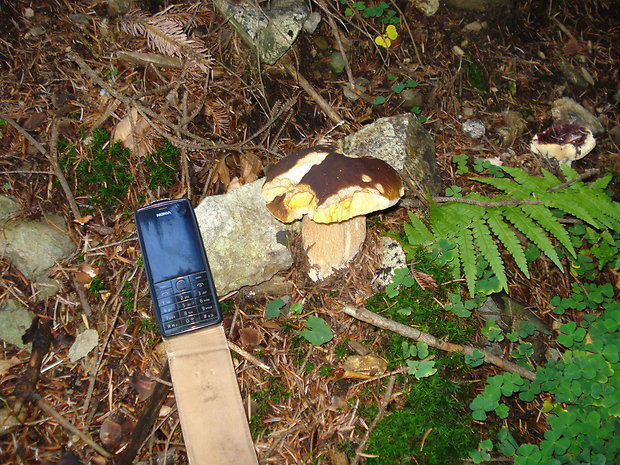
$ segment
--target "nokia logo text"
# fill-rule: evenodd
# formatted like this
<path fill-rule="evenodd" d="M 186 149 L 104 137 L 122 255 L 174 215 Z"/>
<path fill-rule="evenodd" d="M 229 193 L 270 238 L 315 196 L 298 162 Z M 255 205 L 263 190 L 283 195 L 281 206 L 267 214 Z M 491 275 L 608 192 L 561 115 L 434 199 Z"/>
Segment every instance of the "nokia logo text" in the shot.
<path fill-rule="evenodd" d="M 165 211 L 157 213 L 156 212 L 156 216 L 159 217 L 169 215 L 173 214 L 172 213 L 171 211 Z"/>

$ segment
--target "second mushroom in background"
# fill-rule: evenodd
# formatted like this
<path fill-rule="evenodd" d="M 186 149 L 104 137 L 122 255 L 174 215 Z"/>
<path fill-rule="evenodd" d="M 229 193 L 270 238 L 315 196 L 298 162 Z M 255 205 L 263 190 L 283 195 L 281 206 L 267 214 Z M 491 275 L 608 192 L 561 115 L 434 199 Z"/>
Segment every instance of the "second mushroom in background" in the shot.
<path fill-rule="evenodd" d="M 384 161 L 368 157 L 349 157 L 337 152 L 331 146 L 317 146 L 299 150 L 284 158 L 269 171 L 262 189 L 269 210 L 278 220 L 288 223 L 302 218 L 302 240 L 310 265 L 309 277 L 315 281 L 324 279 L 345 266 L 357 254 L 366 237 L 366 214 L 391 207 L 398 202 L 404 191 L 401 179 L 396 171 Z"/>

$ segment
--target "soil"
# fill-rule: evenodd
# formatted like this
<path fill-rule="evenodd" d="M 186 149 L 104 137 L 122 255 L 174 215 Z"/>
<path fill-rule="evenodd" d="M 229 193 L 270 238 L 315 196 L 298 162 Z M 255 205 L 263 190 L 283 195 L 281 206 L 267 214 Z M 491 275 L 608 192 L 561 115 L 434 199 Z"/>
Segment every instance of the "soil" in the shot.
<path fill-rule="evenodd" d="M 17 365 L 0 371 L 1 399 L 13 409 L 19 404 L 21 425 L 0 436 L 0 464 L 149 463 L 167 453 L 170 463 L 185 463 L 184 448 L 172 392 L 165 388 L 165 358 L 158 332 L 150 319 L 150 303 L 130 212 L 157 198 L 188 196 L 194 202 L 262 176 L 265 169 L 296 149 L 336 140 L 381 117 L 408 112 L 391 86 L 411 79 L 418 83 L 415 111 L 434 138 L 444 188 L 458 184 L 466 193 L 478 187 L 464 175 L 458 175 L 452 157 L 465 153 L 472 159 L 500 157 L 503 163 L 537 173 L 543 168 L 557 172 L 557 165 L 528 152 L 532 136 L 552 125 L 551 105 L 558 97 L 572 97 L 598 118 L 605 128 L 592 154 L 572 165 L 579 173 L 592 168 L 617 175 L 620 168 L 618 141 L 620 87 L 619 62 L 620 25 L 612 5 L 603 0 L 540 2 L 528 0 L 482 10 L 464 10 L 442 4 L 436 14 L 426 18 L 407 1 L 396 1 L 399 37 L 386 49 L 374 42 L 386 26 L 376 19 L 345 15 L 346 2 L 325 2 L 338 31 L 353 77 L 368 80 L 362 98 L 352 101 L 343 96 L 348 74 L 332 74 L 329 56 L 339 47 L 325 15 L 315 34 L 302 33 L 287 56 L 273 66 L 258 66 L 251 52 L 209 2 L 181 2 L 165 12 L 184 26 L 192 53 L 179 56 L 181 63 L 200 63 L 179 68 L 137 64 L 121 57 L 121 52 L 158 52 L 137 25 L 173 5 L 163 1 L 135 1 L 132 12 L 111 16 L 105 1 L 0 1 L 0 49 L 3 124 L 0 128 L 0 193 L 13 195 L 21 202 L 20 217 L 38 217 L 50 211 L 64 216 L 79 252 L 52 270 L 61 292 L 43 302 L 36 302 L 30 282 L 2 256 L 0 302 L 15 297 L 39 316 L 28 335 L 36 344 L 32 354 L 7 344 L 0 348 L 1 360 L 17 359 Z M 344 304 L 363 305 L 372 292 L 371 280 L 377 264 L 376 241 L 380 232 L 401 230 L 408 209 L 400 207 L 370 219 L 369 239 L 353 265 L 335 279 L 318 285 L 307 280 L 296 238 L 291 245 L 297 264 L 279 276 L 292 284 L 292 300 L 327 321 L 337 337 L 324 346 L 301 345 L 290 322 L 264 319 L 264 304 L 275 297 L 249 291 L 225 297 L 226 325 L 229 338 L 271 367 L 271 374 L 246 358 L 234 355 L 242 396 L 261 423 L 253 428 L 260 464 L 349 463 L 372 418 L 362 416 L 362 406 L 381 403 L 386 377 L 367 383 L 336 378 L 340 364 L 337 347 L 361 340 L 374 352 L 386 341 L 376 330 L 339 312 Z M 110 210 L 92 203 L 64 165 L 70 191 L 65 193 L 52 173 L 67 151 L 57 147 L 56 140 L 75 147 L 78 160 L 87 156 L 88 137 L 96 127 L 113 132 L 137 101 L 146 110 L 126 168 L 134 177 L 126 196 Z M 528 279 L 510 270 L 510 296 L 539 311 L 541 319 L 550 322 L 548 302 L 553 295 L 569 293 L 572 278 L 541 263 Z M 163 135 L 179 149 L 182 159 L 170 184 L 163 188 L 149 182 L 145 159 L 164 143 Z M 67 353 L 76 335 L 88 326 L 99 331 L 99 346 L 91 356 L 72 364 Z M 163 401 L 142 443 L 135 445 L 134 427 L 142 418 L 155 384 Z M 284 67 L 286 60 L 303 75 L 344 122 L 337 125 Z M 523 409 L 523 415 L 509 418 L 525 439 L 538 440 L 545 427 Z M 462 122 L 475 119 L 485 123 L 486 136 L 475 141 L 462 132 Z M 501 136 L 509 110 L 519 113 L 524 125 L 509 139 Z M 483 388 L 485 376 L 498 372 L 487 366 L 470 375 L 472 394 Z M 589 74 L 591 82 L 571 83 L 561 65 Z M 84 273 L 86 264 L 94 271 L 96 285 Z M 409 381 L 398 378 L 395 394 Z M 384 104 L 373 104 L 377 96 L 386 98 Z M 7 124 L 5 115 L 21 128 Z"/>

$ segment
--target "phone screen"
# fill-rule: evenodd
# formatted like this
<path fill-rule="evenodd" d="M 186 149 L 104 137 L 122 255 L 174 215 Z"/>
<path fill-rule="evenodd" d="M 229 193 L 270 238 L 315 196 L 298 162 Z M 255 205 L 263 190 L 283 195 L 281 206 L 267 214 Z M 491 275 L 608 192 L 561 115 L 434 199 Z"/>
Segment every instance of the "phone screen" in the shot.
<path fill-rule="evenodd" d="M 141 249 L 156 317 L 162 333 L 166 337 L 218 324 L 222 320 L 215 289 L 196 219 L 190 202 L 186 199 L 159 201 L 138 210 L 135 215 L 136 225 Z"/>
<path fill-rule="evenodd" d="M 143 252 L 146 256 L 150 267 L 152 279 L 156 283 L 178 277 L 192 274 L 204 270 L 206 266 L 202 253 L 196 253 L 201 250 L 200 242 L 202 239 L 198 236 L 186 204 L 172 204 L 167 207 L 145 211 L 140 220 L 140 226 L 143 244 L 145 249 Z"/>

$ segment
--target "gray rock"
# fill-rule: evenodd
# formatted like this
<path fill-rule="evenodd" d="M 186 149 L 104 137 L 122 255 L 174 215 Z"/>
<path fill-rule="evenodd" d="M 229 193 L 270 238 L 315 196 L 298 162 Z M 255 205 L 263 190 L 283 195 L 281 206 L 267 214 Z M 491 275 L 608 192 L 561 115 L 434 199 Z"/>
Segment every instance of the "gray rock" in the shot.
<path fill-rule="evenodd" d="M 306 19 L 303 24 L 303 28 L 305 32 L 312 34 L 316 31 L 320 23 L 322 18 L 320 12 L 315 11 L 310 13 Z"/>
<path fill-rule="evenodd" d="M 78 335 L 69 350 L 68 355 L 71 362 L 75 362 L 84 357 L 98 345 L 98 332 L 93 329 L 87 329 Z"/>
<path fill-rule="evenodd" d="M 262 11 L 257 2 L 245 0 L 238 2 L 229 2 L 225 0 L 215 0 L 215 4 L 220 13 L 227 18 L 240 35 L 244 42 L 254 51 L 258 50 L 259 61 L 272 65 L 291 47 L 304 24 L 309 12 L 306 3 L 300 0 L 273 0 L 270 4 L 270 8 Z"/>
<path fill-rule="evenodd" d="M 565 97 L 554 101 L 551 112 L 555 125 L 566 124 L 577 124 L 591 130 L 595 136 L 601 135 L 604 131 L 604 128 L 598 119 L 581 105 L 571 98 Z"/>
<path fill-rule="evenodd" d="M 462 124 L 462 129 L 463 133 L 472 138 L 477 139 L 482 138 L 485 134 L 486 130 L 484 124 L 479 120 L 467 120 Z"/>
<path fill-rule="evenodd" d="M 519 112 L 515 111 L 507 111 L 504 116 L 504 118 L 506 125 L 497 129 L 497 132 L 501 140 L 500 145 L 505 148 L 512 147 L 517 139 L 523 134 L 527 126 L 525 121 Z"/>
<path fill-rule="evenodd" d="M 0 339 L 8 343 L 13 344 L 21 348 L 30 348 L 31 344 L 23 344 L 22 337 L 25 332 L 31 325 L 35 315 L 20 304 L 12 300 L 7 300 L 0 308 Z"/>
<path fill-rule="evenodd" d="M 436 162 L 434 140 L 413 114 L 403 114 L 390 117 L 381 118 L 365 127 L 359 131 L 340 140 L 337 144 L 339 149 L 344 153 L 353 156 L 369 156 L 384 160 L 399 172 L 407 189 L 405 196 L 426 198 L 426 188 L 434 195 L 438 195 L 441 189 L 441 179 Z"/>
<path fill-rule="evenodd" d="M 244 185 L 224 195 L 206 197 L 195 209 L 198 221 L 218 293 L 222 296 L 246 286 L 252 286 L 268 280 L 278 272 L 291 266 L 292 258 L 286 244 L 290 226 L 277 221 L 268 211 L 261 193 L 261 188 L 264 180 L 260 179 L 252 183 Z"/>
<path fill-rule="evenodd" d="M 344 71 L 345 67 L 345 63 L 341 53 L 339 51 L 335 51 L 330 54 L 328 64 L 331 70 L 335 75 L 339 75 Z"/>
<path fill-rule="evenodd" d="M 430 16 L 434 15 L 437 11 L 439 7 L 439 0 L 409 0 L 414 4 L 415 8 L 422 12 L 426 16 Z"/>
<path fill-rule="evenodd" d="M 8 222 L 0 227 L 0 250 L 27 278 L 35 281 L 46 276 L 47 271 L 58 262 L 70 256 L 75 250 L 75 245 L 64 231 L 66 231 L 66 225 L 63 218 L 57 215 L 49 215 L 40 220 L 22 219 Z"/>
<path fill-rule="evenodd" d="M 374 282 L 373 283 L 374 288 L 380 291 L 385 289 L 392 281 L 396 269 L 406 268 L 407 266 L 405 253 L 400 243 L 397 241 L 389 237 L 379 237 L 379 245 L 381 248 L 381 259 Z"/>
<path fill-rule="evenodd" d="M 0 195 L 0 220 L 5 219 L 9 217 L 14 213 L 18 211 L 20 207 L 20 203 L 15 197 L 7 195 Z"/>
<path fill-rule="evenodd" d="M 587 78 L 568 63 L 566 62 L 560 62 L 558 66 L 562 74 L 571 88 L 578 94 L 582 93 L 590 87 L 590 83 Z"/>

